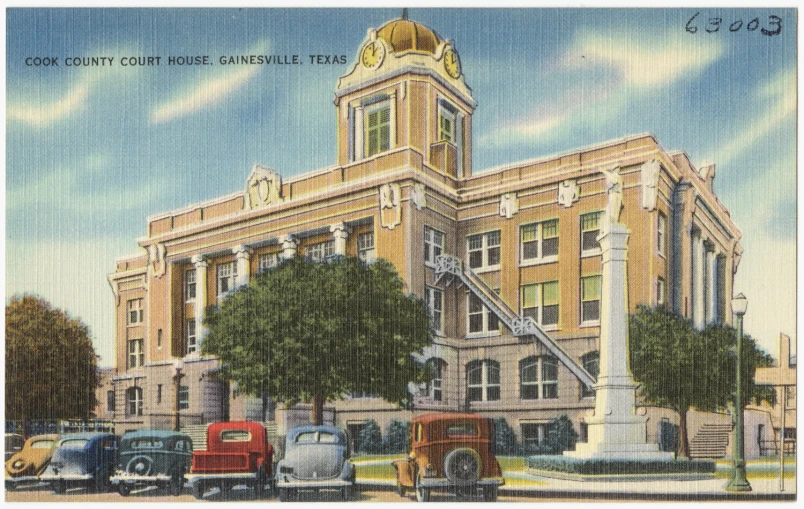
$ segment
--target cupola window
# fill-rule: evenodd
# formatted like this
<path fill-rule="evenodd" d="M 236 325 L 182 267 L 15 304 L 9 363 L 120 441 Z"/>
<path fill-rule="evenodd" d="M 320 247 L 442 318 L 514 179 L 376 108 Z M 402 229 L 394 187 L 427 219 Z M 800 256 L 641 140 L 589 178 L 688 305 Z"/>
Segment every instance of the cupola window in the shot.
<path fill-rule="evenodd" d="M 382 152 L 387 151 L 390 147 L 390 107 L 387 103 L 368 111 L 366 115 L 366 156 L 369 157 Z"/>

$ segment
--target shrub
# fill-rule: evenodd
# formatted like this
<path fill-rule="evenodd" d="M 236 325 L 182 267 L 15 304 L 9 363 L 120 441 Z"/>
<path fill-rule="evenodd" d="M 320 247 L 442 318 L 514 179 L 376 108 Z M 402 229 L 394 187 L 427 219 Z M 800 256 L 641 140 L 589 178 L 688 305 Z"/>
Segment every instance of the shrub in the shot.
<path fill-rule="evenodd" d="M 400 453 L 407 452 L 409 447 L 409 429 L 410 425 L 409 421 L 404 421 L 393 419 L 390 422 L 386 432 L 383 447 L 387 453 Z"/>
<path fill-rule="evenodd" d="M 547 445 L 548 449 L 552 451 L 552 454 L 560 454 L 568 450 L 573 450 L 578 439 L 578 435 L 574 428 L 570 419 L 564 413 L 548 423 Z"/>
<path fill-rule="evenodd" d="M 494 417 L 495 431 L 496 454 L 505 456 L 506 455 L 517 455 L 519 451 L 516 435 L 514 431 L 508 422 L 504 417 Z"/>
<path fill-rule="evenodd" d="M 382 446 L 383 446 L 381 430 L 377 422 L 373 419 L 365 420 L 363 426 L 359 433 L 357 443 L 357 451 L 365 453 L 374 454 L 382 452 Z"/>
<path fill-rule="evenodd" d="M 637 460 L 615 459 L 582 459 L 563 456 L 531 456 L 526 459 L 526 465 L 531 469 L 554 472 L 587 475 L 628 475 L 668 473 L 715 473 L 715 462 L 706 460 Z"/>

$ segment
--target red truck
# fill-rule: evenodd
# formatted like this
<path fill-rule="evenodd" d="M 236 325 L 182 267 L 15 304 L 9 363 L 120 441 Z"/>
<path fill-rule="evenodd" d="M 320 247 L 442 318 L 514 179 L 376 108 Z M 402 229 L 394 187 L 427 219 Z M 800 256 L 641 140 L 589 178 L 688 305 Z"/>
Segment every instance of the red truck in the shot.
<path fill-rule="evenodd" d="M 191 471 L 186 479 L 191 483 L 193 496 L 200 500 L 208 489 L 216 487 L 223 491 L 238 485 L 246 485 L 253 488 L 258 499 L 266 496 L 268 491 L 273 492 L 274 475 L 272 470 L 274 449 L 267 439 L 267 434 L 263 425 L 257 422 L 221 422 L 208 425 L 206 442 L 207 451 L 193 451 Z"/>

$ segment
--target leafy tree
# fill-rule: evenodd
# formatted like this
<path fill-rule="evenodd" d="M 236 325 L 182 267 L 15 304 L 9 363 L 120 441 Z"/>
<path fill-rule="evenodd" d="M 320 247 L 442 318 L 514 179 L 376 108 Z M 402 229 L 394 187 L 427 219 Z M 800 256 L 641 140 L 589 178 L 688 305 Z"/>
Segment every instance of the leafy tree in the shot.
<path fill-rule="evenodd" d="M 389 453 L 396 453 L 407 452 L 409 445 L 409 433 L 410 425 L 409 421 L 403 421 L 395 419 L 392 419 L 389 424 L 384 441 L 384 449 Z"/>
<path fill-rule="evenodd" d="M 366 453 L 378 453 L 382 451 L 383 444 L 381 430 L 378 424 L 375 420 L 371 419 L 365 421 L 364 424 L 359 433 L 357 443 L 357 450 Z"/>
<path fill-rule="evenodd" d="M 572 422 L 565 413 L 548 422 L 548 431 L 546 439 L 547 445 L 553 454 L 560 454 L 568 450 L 573 450 L 578 439 L 578 435 L 573 426 Z"/>
<path fill-rule="evenodd" d="M 687 428 L 687 414 L 692 407 L 702 411 L 714 411 L 726 408 L 733 400 L 736 365 L 735 351 L 737 340 L 736 329 L 722 325 L 712 325 L 701 331 L 696 331 L 690 322 L 663 308 L 652 309 L 645 306 L 639 306 L 637 313 L 631 316 L 629 332 L 632 370 L 635 378 L 641 385 L 641 396 L 655 404 L 673 409 L 679 416 L 680 438 L 680 456 L 689 458 L 689 444 Z M 766 365 L 771 359 L 760 350 L 750 336 L 743 335 L 743 393 L 747 402 L 752 398 L 772 399 L 767 389 L 754 386 L 754 374 L 757 366 Z"/>
<path fill-rule="evenodd" d="M 504 455 L 513 455 L 517 453 L 518 447 L 516 434 L 508 422 L 504 417 L 496 417 L 493 419 L 494 425 L 496 448 L 497 454 Z"/>
<path fill-rule="evenodd" d="M 95 389 L 99 384 L 97 370 L 97 357 L 91 341 L 89 328 L 79 319 L 72 318 L 63 310 L 54 308 L 43 299 L 27 295 L 13 297 L 6 308 L 5 410 L 7 419 L 23 421 L 23 431 L 31 419 L 46 419 L 89 418 L 96 405 Z"/>
<path fill-rule="evenodd" d="M 210 309 L 205 320 L 210 332 L 202 344 L 202 352 L 221 358 L 223 376 L 237 382 L 240 388 L 251 394 L 268 394 L 291 403 L 300 400 L 312 401 L 312 423 L 322 424 L 324 402 L 340 397 L 346 392 L 363 391 L 375 394 L 391 402 L 402 402 L 408 398 L 408 382 L 417 379 L 421 368 L 410 355 L 432 342 L 430 323 L 422 300 L 403 294 L 403 282 L 390 262 L 383 260 L 367 265 L 354 258 L 336 258 L 325 263 L 315 263 L 298 257 L 257 276 L 246 286 L 229 295 L 218 308 Z"/>

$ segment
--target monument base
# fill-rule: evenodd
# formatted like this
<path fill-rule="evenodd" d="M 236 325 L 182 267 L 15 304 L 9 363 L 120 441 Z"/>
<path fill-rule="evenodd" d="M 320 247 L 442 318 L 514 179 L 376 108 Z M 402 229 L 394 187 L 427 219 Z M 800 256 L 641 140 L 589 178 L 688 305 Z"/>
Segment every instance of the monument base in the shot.
<path fill-rule="evenodd" d="M 588 443 L 577 443 L 574 451 L 565 451 L 564 456 L 580 459 L 614 459 L 637 460 L 667 460 L 673 458 L 673 453 L 660 451 L 657 444 L 647 443 L 645 426 L 647 418 L 631 414 L 624 416 L 607 415 L 602 418 L 591 417 L 587 419 L 588 429 Z"/>

